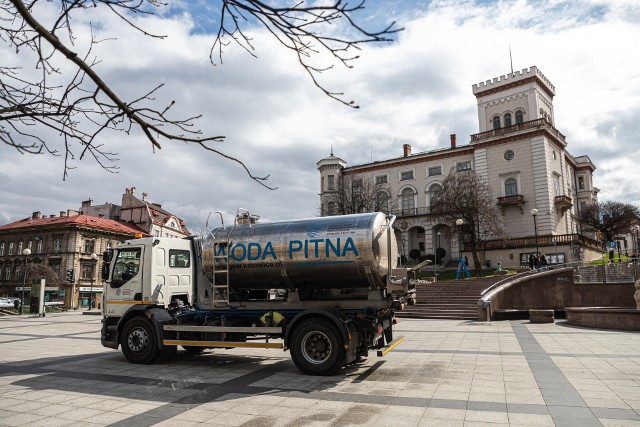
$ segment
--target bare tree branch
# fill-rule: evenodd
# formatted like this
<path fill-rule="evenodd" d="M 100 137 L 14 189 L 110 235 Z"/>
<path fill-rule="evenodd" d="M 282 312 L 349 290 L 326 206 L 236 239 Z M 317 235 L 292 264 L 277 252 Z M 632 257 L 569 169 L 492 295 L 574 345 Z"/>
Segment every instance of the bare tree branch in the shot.
<path fill-rule="evenodd" d="M 439 220 L 448 225 L 453 230 L 460 231 L 467 239 L 460 239 L 470 243 L 474 261 L 475 269 L 479 270 L 481 266 L 478 255 L 479 243 L 485 239 L 491 239 L 500 238 L 506 235 L 501 215 L 496 206 L 496 200 L 490 187 L 484 179 L 473 171 L 456 171 L 453 167 L 442 183 L 442 191 L 434 193 L 432 203 L 432 212 L 438 216 Z M 462 230 L 457 229 L 456 222 L 459 218 L 463 220 Z"/>
<path fill-rule="evenodd" d="M 118 157 L 99 141 L 105 132 L 142 132 L 154 148 L 160 149 L 162 140 L 196 144 L 209 151 L 239 164 L 253 180 L 270 189 L 275 189 L 266 184 L 267 176 L 257 176 L 239 159 L 224 153 L 219 144 L 225 140 L 223 136 L 205 136 L 196 124 L 201 115 L 177 119 L 173 113 L 174 101 L 161 106 L 152 95 L 164 86 L 159 84 L 141 96 L 129 101 L 98 73 L 95 67 L 101 60 L 93 57 L 92 47 L 99 43 L 92 34 L 87 51 L 81 55 L 76 52 L 75 37 L 72 26 L 74 16 L 92 8 L 102 7 L 145 36 L 162 39 L 166 36 L 150 33 L 134 19 L 137 14 L 151 15 L 167 4 L 159 0 L 59 0 L 60 11 L 48 27 L 36 18 L 35 11 L 38 1 L 0 0 L 0 39 L 15 50 L 16 55 L 33 55 L 38 78 L 18 67 L 0 64 L 0 142 L 12 147 L 20 154 L 47 154 L 64 157 L 63 180 L 74 167 L 74 161 L 89 156 L 107 171 L 116 173 Z M 292 50 L 314 83 L 328 96 L 350 106 L 356 105 L 341 99 L 341 93 L 328 90 L 318 80 L 318 75 L 332 67 L 313 65 L 310 60 L 315 54 L 326 53 L 347 67 L 357 57 L 350 52 L 364 43 L 389 41 L 388 36 L 400 30 L 390 26 L 381 31 L 369 32 L 357 24 L 351 14 L 363 8 L 363 2 L 353 7 L 339 1 L 327 6 L 307 6 L 302 0 L 289 7 L 274 7 L 261 1 L 222 0 L 219 29 L 211 51 L 213 64 L 213 52 L 218 51 L 218 59 L 222 63 L 223 48 L 233 40 L 255 57 L 254 48 L 244 28 L 256 24 L 262 25 L 285 47 Z M 337 36 L 331 32 L 339 22 L 355 34 L 354 38 Z M 64 62 L 72 63 L 76 71 L 65 71 Z M 61 139 L 59 144 L 52 135 Z"/>
<path fill-rule="evenodd" d="M 273 35 L 278 42 L 295 53 L 300 64 L 317 87 L 328 96 L 350 107 L 358 108 L 354 101 L 347 101 L 342 98 L 345 93 L 328 90 L 318 79 L 320 74 L 332 68 L 334 64 L 322 66 L 313 66 L 311 59 L 327 52 L 336 62 L 348 68 L 352 67 L 351 63 L 359 57 L 352 52 L 360 49 L 360 45 L 370 43 L 391 41 L 391 36 L 403 29 L 395 27 L 395 22 L 380 31 L 369 31 L 358 25 L 352 15 L 356 12 L 364 9 L 364 0 L 354 6 L 340 0 L 325 6 L 318 4 L 307 6 L 303 0 L 290 7 L 279 7 L 271 6 L 261 1 L 245 0 L 222 0 L 222 17 L 217 36 L 209 55 L 213 64 L 222 63 L 223 50 L 231 41 L 235 42 L 252 55 L 256 57 L 251 40 L 243 30 L 241 24 L 248 22 L 252 18 L 256 20 Z M 344 25 L 356 33 L 350 38 L 335 35 L 325 29 L 332 25 Z"/>
<path fill-rule="evenodd" d="M 388 184 L 377 184 L 371 179 L 366 179 L 361 177 L 355 178 L 348 176 L 344 177 L 340 176 L 333 191 L 325 198 L 326 204 L 324 208 L 326 214 L 333 215 L 345 215 L 358 213 L 379 212 L 389 213 L 397 209 L 397 199 L 391 196 L 390 188 Z"/>
<path fill-rule="evenodd" d="M 630 204 L 614 201 L 607 201 L 600 203 L 589 204 L 581 208 L 579 217 L 583 227 L 583 231 L 588 231 L 601 233 L 601 239 L 606 242 L 615 240 L 616 237 L 631 232 L 634 225 L 640 224 L 640 208 Z"/>

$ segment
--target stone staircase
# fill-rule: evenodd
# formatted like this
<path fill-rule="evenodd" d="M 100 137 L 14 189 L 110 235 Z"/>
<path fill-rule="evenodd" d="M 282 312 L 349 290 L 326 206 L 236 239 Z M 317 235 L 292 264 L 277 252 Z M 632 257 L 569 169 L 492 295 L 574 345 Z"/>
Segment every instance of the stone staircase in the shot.
<path fill-rule="evenodd" d="M 476 278 L 468 280 L 450 281 L 442 281 L 417 285 L 416 296 L 417 303 L 412 306 L 406 306 L 403 310 L 396 312 L 397 316 L 403 318 L 417 318 L 478 320 L 477 302 L 482 292 L 496 282 L 504 278 L 504 276 L 496 276 L 494 277 Z"/>

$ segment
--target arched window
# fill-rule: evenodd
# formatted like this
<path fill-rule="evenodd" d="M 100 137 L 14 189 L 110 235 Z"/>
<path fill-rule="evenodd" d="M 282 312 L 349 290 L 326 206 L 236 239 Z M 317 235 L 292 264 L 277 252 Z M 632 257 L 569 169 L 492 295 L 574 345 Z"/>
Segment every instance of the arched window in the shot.
<path fill-rule="evenodd" d="M 429 205 L 432 209 L 438 200 L 438 196 L 439 196 L 442 190 L 442 186 L 439 184 L 433 184 L 429 189 Z"/>
<path fill-rule="evenodd" d="M 522 124 L 524 121 L 524 112 L 521 110 L 519 110 L 515 112 L 515 118 L 516 124 Z"/>
<path fill-rule="evenodd" d="M 415 196 L 414 198 L 415 193 L 412 188 L 405 188 L 401 194 L 401 203 L 402 207 L 403 215 L 410 215 L 415 214 Z"/>
<path fill-rule="evenodd" d="M 493 129 L 500 129 L 500 117 L 498 116 L 494 116 L 492 120 L 493 124 Z"/>
<path fill-rule="evenodd" d="M 504 117 L 504 121 L 505 127 L 508 127 L 512 125 L 512 117 L 510 113 L 505 113 Z"/>
<path fill-rule="evenodd" d="M 512 178 L 508 178 L 505 182 L 505 196 L 511 196 L 516 195 L 518 194 L 517 183 L 516 179 Z"/>
<path fill-rule="evenodd" d="M 377 193 L 376 198 L 376 211 L 387 213 L 389 212 L 389 197 L 387 193 L 383 191 L 381 191 Z"/>

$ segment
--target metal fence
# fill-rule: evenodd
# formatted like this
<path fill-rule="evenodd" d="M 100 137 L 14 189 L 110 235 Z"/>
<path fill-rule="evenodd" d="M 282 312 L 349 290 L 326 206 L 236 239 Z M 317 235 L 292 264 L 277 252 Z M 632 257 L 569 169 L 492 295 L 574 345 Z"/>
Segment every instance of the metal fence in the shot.
<path fill-rule="evenodd" d="M 633 259 L 623 259 L 618 262 L 596 261 L 575 263 L 566 265 L 574 268 L 574 283 L 605 283 L 634 282 L 640 278 L 640 259 L 636 258 Z"/>

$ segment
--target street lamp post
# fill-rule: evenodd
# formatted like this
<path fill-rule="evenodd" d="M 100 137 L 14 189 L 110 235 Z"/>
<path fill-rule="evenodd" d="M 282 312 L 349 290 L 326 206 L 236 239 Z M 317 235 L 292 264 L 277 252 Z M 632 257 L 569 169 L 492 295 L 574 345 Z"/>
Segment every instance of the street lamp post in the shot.
<path fill-rule="evenodd" d="M 559 260 L 557 247 L 557 243 L 555 239 L 553 239 L 552 242 L 553 245 L 555 250 L 556 258 L 556 264 L 560 264 Z"/>
<path fill-rule="evenodd" d="M 532 209 L 531 210 L 531 215 L 533 216 L 534 222 L 534 232 L 535 236 L 536 252 L 536 256 L 539 252 L 538 240 L 537 229 L 537 223 L 536 219 L 538 212 L 538 210 L 534 208 Z"/>
<path fill-rule="evenodd" d="M 461 232 L 462 224 L 464 223 L 463 219 L 459 218 L 460 219 L 456 219 L 455 223 L 458 228 L 459 252 L 459 258 L 463 257 L 462 256 L 462 237 Z"/>
<path fill-rule="evenodd" d="M 437 233 L 437 246 L 435 256 L 436 265 L 439 265 L 438 258 L 438 250 L 440 247 L 440 241 L 441 233 L 439 230 Z"/>
<path fill-rule="evenodd" d="M 93 292 L 93 286 L 95 273 L 95 269 L 98 257 L 97 253 L 92 253 L 90 257 L 91 257 L 93 263 L 92 267 L 91 280 L 90 297 L 88 307 L 89 305 L 88 310 L 91 310 L 93 306 L 94 293 Z"/>
<path fill-rule="evenodd" d="M 27 273 L 27 269 L 28 257 L 31 253 L 31 251 L 29 248 L 25 248 L 22 252 L 25 257 L 23 280 L 22 293 L 22 295 L 20 307 L 20 314 L 23 314 L 23 310 L 25 295 L 26 279 Z"/>

